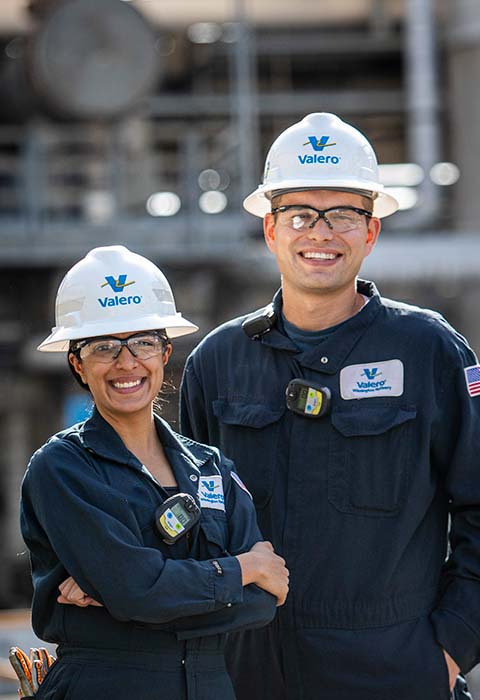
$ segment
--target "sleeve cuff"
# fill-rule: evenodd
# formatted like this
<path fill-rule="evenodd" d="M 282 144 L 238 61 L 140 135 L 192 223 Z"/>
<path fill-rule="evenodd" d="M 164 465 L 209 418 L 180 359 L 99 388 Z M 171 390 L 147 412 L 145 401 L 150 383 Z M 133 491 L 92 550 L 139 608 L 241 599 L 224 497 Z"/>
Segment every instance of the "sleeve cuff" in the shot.
<path fill-rule="evenodd" d="M 440 608 L 434 611 L 431 615 L 432 622 L 438 642 L 448 653 L 461 669 L 462 673 L 467 673 L 477 664 L 480 657 L 480 640 L 472 628 L 460 617 L 455 613 Z"/>
<path fill-rule="evenodd" d="M 243 589 L 240 564 L 235 556 L 211 560 L 209 563 L 211 567 L 215 601 L 221 603 L 228 605 L 238 604 L 243 602 Z"/>

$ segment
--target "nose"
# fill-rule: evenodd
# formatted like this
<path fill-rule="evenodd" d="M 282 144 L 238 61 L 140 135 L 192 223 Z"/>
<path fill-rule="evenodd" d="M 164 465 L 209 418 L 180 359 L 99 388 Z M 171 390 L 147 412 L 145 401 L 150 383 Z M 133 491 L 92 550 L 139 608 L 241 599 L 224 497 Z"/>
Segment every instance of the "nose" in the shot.
<path fill-rule="evenodd" d="M 138 363 L 137 359 L 133 354 L 128 346 L 125 345 L 121 347 L 120 352 L 115 361 L 118 366 L 123 367 L 130 367 L 134 366 Z"/>
<path fill-rule="evenodd" d="M 330 240 L 334 237 L 333 230 L 324 218 L 320 217 L 315 223 L 313 227 L 307 230 L 308 237 L 314 240 Z"/>

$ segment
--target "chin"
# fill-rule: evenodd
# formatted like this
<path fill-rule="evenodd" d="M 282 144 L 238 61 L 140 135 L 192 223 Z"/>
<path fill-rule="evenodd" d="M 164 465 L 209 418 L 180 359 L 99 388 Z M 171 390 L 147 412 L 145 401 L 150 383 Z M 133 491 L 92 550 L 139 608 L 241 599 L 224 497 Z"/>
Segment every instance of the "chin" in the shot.
<path fill-rule="evenodd" d="M 104 405 L 105 410 L 112 414 L 123 415 L 129 415 L 147 410 L 151 407 L 153 401 L 132 401 L 130 402 L 119 402 L 111 403 Z"/>

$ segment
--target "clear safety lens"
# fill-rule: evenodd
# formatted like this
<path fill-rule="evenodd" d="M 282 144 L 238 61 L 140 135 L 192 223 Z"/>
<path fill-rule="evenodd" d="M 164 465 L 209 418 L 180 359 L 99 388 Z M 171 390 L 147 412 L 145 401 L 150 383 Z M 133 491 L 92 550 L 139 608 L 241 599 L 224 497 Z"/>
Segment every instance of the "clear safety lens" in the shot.
<path fill-rule="evenodd" d="M 154 333 L 145 333 L 122 339 L 111 337 L 98 338 L 90 340 L 80 347 L 80 359 L 90 358 L 96 361 L 108 363 L 116 359 L 119 355 L 123 346 L 126 346 L 133 356 L 141 360 L 145 360 L 162 353 L 164 349 L 164 340 L 161 335 Z"/>
<path fill-rule="evenodd" d="M 340 233 L 359 228 L 365 221 L 364 215 L 362 215 L 353 210 L 344 209 L 338 208 L 340 209 L 331 210 L 325 213 L 324 217 L 334 231 Z"/>
<path fill-rule="evenodd" d="M 279 215 L 279 221 L 282 225 L 284 224 L 293 228 L 296 230 L 301 230 L 307 228 L 313 227 L 320 216 L 313 210 L 303 209 L 296 212 L 292 211 L 281 212 Z"/>

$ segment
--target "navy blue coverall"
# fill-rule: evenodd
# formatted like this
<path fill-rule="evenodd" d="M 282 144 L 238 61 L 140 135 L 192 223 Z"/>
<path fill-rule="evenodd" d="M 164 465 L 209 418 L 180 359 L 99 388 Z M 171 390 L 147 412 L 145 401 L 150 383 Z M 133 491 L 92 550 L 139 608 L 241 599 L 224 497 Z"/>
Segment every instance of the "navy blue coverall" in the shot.
<path fill-rule="evenodd" d="M 245 317 L 226 323 L 204 339 L 188 358 L 182 383 L 181 428 L 184 433 L 219 446 L 234 461 L 240 475 L 253 494 L 261 531 L 287 561 L 290 572 L 290 594 L 272 624 L 261 630 L 234 635 L 230 664 L 238 699 L 339 700 L 447 700 L 450 696 L 442 646 L 467 673 L 480 659 L 480 396 L 472 397 L 467 390 L 465 369 L 478 362 L 464 339 L 437 313 L 381 298 L 373 284 L 359 281 L 358 290 L 370 299 L 359 313 L 332 329 L 318 345 L 301 352 L 283 331 L 281 321 L 258 339 L 249 338 L 240 325 Z M 301 378 L 329 388 L 333 397 L 329 414 L 315 420 L 287 410 L 284 391 L 292 378 Z M 254 658 L 253 676 L 246 680 L 240 669 Z M 277 318 L 281 318 L 281 294 L 273 299 Z M 451 553 L 447 556 L 449 516 Z"/>
<path fill-rule="evenodd" d="M 242 587 L 240 566 L 234 555 L 249 550 L 261 537 L 256 523 L 255 510 L 249 495 L 231 476 L 231 463 L 216 450 L 175 434 L 163 420 L 156 418 L 156 428 L 181 492 L 190 493 L 201 506 L 201 517 L 188 541 L 185 537 L 173 545 L 164 544 L 154 524 L 155 511 L 167 495 L 124 444 L 116 432 L 95 410 L 90 419 L 54 436 L 33 456 L 23 481 L 21 511 L 22 532 L 31 556 L 34 591 L 32 615 L 34 629 L 39 638 L 58 644 L 58 658 L 36 695 L 38 700 L 89 700 L 96 698 L 123 700 L 157 700 L 164 698 L 187 700 L 234 699 L 233 689 L 225 669 L 224 652 L 226 633 L 234 630 L 265 625 L 275 616 L 276 599 L 254 585 Z M 104 608 L 57 604 L 58 585 L 69 575 Z M 215 507 L 208 506 L 210 490 L 215 490 Z"/>

